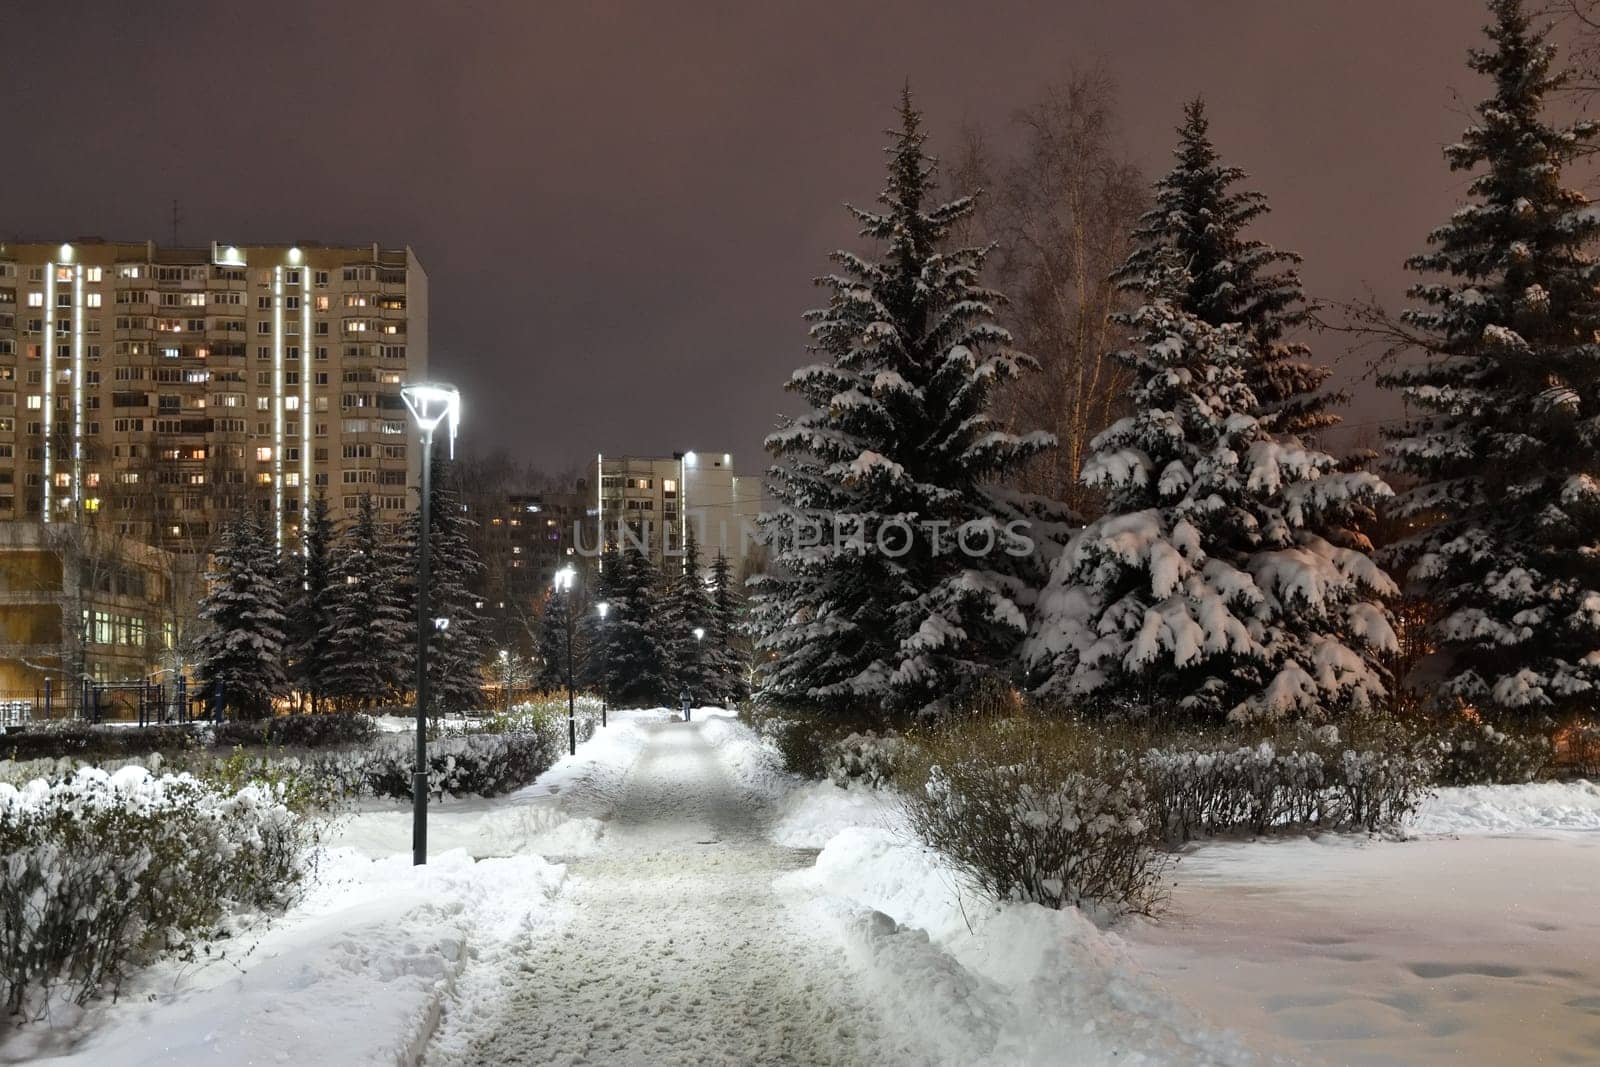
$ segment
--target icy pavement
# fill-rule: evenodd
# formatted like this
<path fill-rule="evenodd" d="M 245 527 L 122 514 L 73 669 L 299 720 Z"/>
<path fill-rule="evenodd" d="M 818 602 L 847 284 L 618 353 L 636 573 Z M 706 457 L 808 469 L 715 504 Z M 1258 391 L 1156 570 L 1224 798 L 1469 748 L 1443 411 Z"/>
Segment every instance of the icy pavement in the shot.
<path fill-rule="evenodd" d="M 731 774 L 713 743 L 722 721 L 645 726 L 650 743 L 633 766 L 598 851 L 570 863 L 566 921 L 553 937 L 532 942 L 496 1011 L 448 1014 L 426 1060 L 434 1065 L 589 1064 L 831 1064 L 927 1062 L 927 1051 L 909 1049 L 887 1036 L 885 1023 L 854 990 L 843 954 L 802 926 L 771 889 L 775 876 L 809 864 L 812 854 L 768 843 L 769 804 Z"/>

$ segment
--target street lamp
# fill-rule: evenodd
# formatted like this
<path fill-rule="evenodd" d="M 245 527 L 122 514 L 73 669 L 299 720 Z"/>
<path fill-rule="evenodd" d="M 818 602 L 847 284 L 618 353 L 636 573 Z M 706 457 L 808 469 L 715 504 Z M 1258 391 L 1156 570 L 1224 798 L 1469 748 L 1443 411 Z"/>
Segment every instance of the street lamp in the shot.
<path fill-rule="evenodd" d="M 510 671 L 508 650 L 500 648 L 498 655 L 501 671 L 502 702 L 504 711 L 509 712 L 510 700 L 509 690 L 510 684 Z"/>
<path fill-rule="evenodd" d="M 413 778 L 413 863 L 418 866 L 426 863 L 427 773 L 426 727 L 427 699 L 428 594 L 431 530 L 430 502 L 431 490 L 431 452 L 434 432 L 441 422 L 447 422 L 451 457 L 460 418 L 460 397 L 456 387 L 434 383 L 416 383 L 402 386 L 401 397 L 419 427 L 422 448 L 421 467 L 417 624 L 416 750 Z M 441 631 L 448 627 L 448 619 L 434 619 L 435 627 Z"/>
<path fill-rule="evenodd" d="M 569 693 L 569 754 L 575 755 L 576 745 L 574 671 L 574 622 L 570 594 L 576 579 L 576 569 L 569 564 L 556 571 L 554 577 L 554 589 L 563 595 L 564 626 L 566 637 L 567 671 L 567 686 Z"/>
<path fill-rule="evenodd" d="M 600 620 L 601 662 L 602 729 L 607 725 L 607 719 L 609 680 L 608 634 L 606 627 L 606 621 L 609 609 L 609 603 L 605 601 L 599 601 L 596 606 Z"/>

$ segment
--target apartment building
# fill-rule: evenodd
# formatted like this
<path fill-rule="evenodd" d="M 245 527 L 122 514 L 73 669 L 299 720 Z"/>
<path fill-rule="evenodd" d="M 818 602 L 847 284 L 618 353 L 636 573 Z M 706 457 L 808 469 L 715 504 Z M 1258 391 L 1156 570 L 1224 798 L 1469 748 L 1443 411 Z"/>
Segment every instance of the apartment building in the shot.
<path fill-rule="evenodd" d="M 82 678 L 103 682 L 145 679 L 172 665 L 173 650 L 181 644 L 190 606 L 185 588 L 175 583 L 173 562 L 167 553 L 96 528 L 65 521 L 48 524 L 33 522 L 0 522 L 0 700 L 33 697 L 49 683 L 64 707 Z"/>
<path fill-rule="evenodd" d="M 587 566 L 590 561 L 578 548 L 596 544 L 594 495 L 583 478 L 570 488 L 510 491 L 502 489 L 464 494 L 463 503 L 476 525 L 472 536 L 483 567 L 476 586 L 495 644 L 529 656 L 535 652 L 539 604 L 552 585 L 555 572 L 564 565 Z"/>
<path fill-rule="evenodd" d="M 596 506 L 599 531 L 609 544 L 626 538 L 632 544 L 645 544 L 654 562 L 669 572 L 680 567 L 687 528 L 692 524 L 704 565 L 720 551 L 743 573 L 761 549 L 754 539 L 756 517 L 761 509 L 762 479 L 734 473 L 732 453 L 687 451 L 667 457 L 598 457 Z"/>
<path fill-rule="evenodd" d="M 420 458 L 399 391 L 402 382 L 426 377 L 428 354 L 428 279 L 410 248 L 302 244 L 172 247 L 84 238 L 67 242 L 0 242 L 0 519 L 95 520 L 111 532 L 182 552 L 204 551 L 219 523 L 246 505 L 269 513 L 281 542 L 294 541 L 314 494 L 325 492 L 336 520 L 353 509 L 360 495 L 372 494 L 384 521 L 397 521 L 413 503 L 406 487 L 416 484 Z"/>

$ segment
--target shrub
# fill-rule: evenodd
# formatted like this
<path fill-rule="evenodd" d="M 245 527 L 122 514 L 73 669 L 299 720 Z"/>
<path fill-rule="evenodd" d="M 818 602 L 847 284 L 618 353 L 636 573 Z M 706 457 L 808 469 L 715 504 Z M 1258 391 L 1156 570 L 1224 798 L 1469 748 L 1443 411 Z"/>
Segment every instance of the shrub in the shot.
<path fill-rule="evenodd" d="M 322 714 L 293 714 L 249 721 L 232 721 L 215 725 L 211 730 L 216 743 L 227 745 L 264 745 L 284 747 L 309 748 L 348 744 L 363 744 L 371 741 L 377 734 L 377 725 L 366 715 L 355 712 L 335 712 Z"/>
<path fill-rule="evenodd" d="M 841 740 L 828 743 L 823 747 L 822 754 L 830 780 L 842 787 L 852 782 L 862 782 L 873 787 L 883 786 L 894 780 L 898 766 L 903 761 L 905 744 L 902 738 L 892 732 L 880 736 L 869 730 L 863 734 L 853 732 Z"/>
<path fill-rule="evenodd" d="M 73 720 L 34 725 L 26 730 L 9 733 L 0 738 L 0 751 L 13 760 L 52 758 L 98 759 L 141 756 L 154 752 L 178 752 L 198 746 L 204 737 L 204 727 L 167 725 L 138 728 L 118 728 L 98 726 Z"/>
<path fill-rule="evenodd" d="M 1472 717 L 1457 715 L 1441 722 L 1432 721 L 1419 742 L 1423 750 L 1436 764 L 1436 783 L 1447 786 L 1525 783 L 1545 773 L 1555 753 L 1546 736 L 1525 729 L 1497 728 L 1494 724 Z"/>
<path fill-rule="evenodd" d="M 1600 777 L 1600 721 L 1577 718 L 1564 725 L 1556 736 L 1556 756 L 1561 765 L 1578 775 L 1589 778 Z"/>
<path fill-rule="evenodd" d="M 1128 762 L 1108 759 L 1092 737 L 1074 724 L 1024 717 L 966 719 L 927 731 L 916 739 L 915 759 L 901 779 L 909 785 L 902 802 L 911 828 L 925 843 L 943 853 L 975 887 L 999 900 L 1025 900 L 1056 908 L 1090 903 L 1115 911 L 1150 911 L 1160 899 L 1164 856 L 1156 849 L 1150 826 L 1145 786 Z"/>
<path fill-rule="evenodd" d="M 1257 834 L 1314 829 L 1375 831 L 1395 826 L 1418 805 L 1434 775 L 1432 762 L 1399 746 L 1392 748 L 1344 743 L 1335 727 L 1292 730 L 1274 739 L 1246 745 L 1218 740 L 1174 739 L 1169 745 L 1128 755 L 1148 787 L 1154 826 L 1169 843 L 1242 832 Z"/>
<path fill-rule="evenodd" d="M 0 784 L 0 846 L 7 874 L 0 888 L 0 979 L 10 1012 L 31 1014 L 46 1006 L 52 986 L 62 985 L 79 1004 L 109 985 L 114 987 L 130 963 L 212 931 L 227 910 L 281 905 L 299 882 L 311 837 L 310 824 L 290 813 L 274 789 L 256 785 L 231 793 L 185 775 L 156 777 L 139 768 L 127 768 L 113 775 L 89 768 L 54 784 L 36 780 L 22 789 Z"/>

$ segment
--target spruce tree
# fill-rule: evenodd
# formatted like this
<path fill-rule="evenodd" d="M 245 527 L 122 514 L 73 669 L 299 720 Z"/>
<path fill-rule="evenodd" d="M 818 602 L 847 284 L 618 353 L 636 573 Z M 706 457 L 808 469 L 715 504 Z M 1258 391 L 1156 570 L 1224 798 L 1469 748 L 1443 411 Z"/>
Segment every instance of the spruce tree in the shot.
<path fill-rule="evenodd" d="M 1235 188 L 1249 176 L 1239 168 L 1224 164 L 1209 135 L 1209 122 L 1202 99 L 1186 103 L 1172 170 L 1154 183 L 1155 200 L 1133 233 L 1137 246 L 1114 276 L 1122 288 L 1143 299 L 1155 289 L 1172 256 L 1189 278 L 1176 300 L 1180 309 L 1213 326 L 1240 325 L 1240 341 L 1254 351 L 1246 375 L 1259 417 L 1274 415 L 1267 428 L 1279 434 L 1298 434 L 1335 424 L 1339 419 L 1326 409 L 1333 398 L 1320 392 L 1331 371 L 1309 361 L 1309 347 L 1283 338 L 1305 323 L 1308 312 L 1297 268 L 1300 257 L 1244 235 L 1247 228 L 1271 209 L 1263 193 Z"/>
<path fill-rule="evenodd" d="M 1240 721 L 1306 716 L 1370 705 L 1386 691 L 1378 656 L 1396 645 L 1382 597 L 1396 592 L 1390 580 L 1365 552 L 1333 545 L 1322 533 L 1349 510 L 1388 495 L 1388 487 L 1370 473 L 1338 473 L 1333 457 L 1267 433 L 1248 382 L 1256 348 L 1238 324 L 1215 327 L 1183 306 L 1192 283 L 1173 258 L 1151 299 L 1133 315 L 1138 346 L 1120 355 L 1134 373 L 1130 413 L 1098 436 L 1082 478 L 1106 494 L 1107 513 L 1077 536 L 1058 560 L 1028 652 L 1046 670 L 1043 692 L 1112 710 L 1145 709 Z"/>
<path fill-rule="evenodd" d="M 333 664 L 332 639 L 335 625 L 336 595 L 331 555 L 332 527 L 324 494 L 318 493 L 311 503 L 308 521 L 302 535 L 301 552 L 289 560 L 287 569 L 292 579 L 287 601 L 289 605 L 287 632 L 289 685 L 300 694 L 303 708 L 316 713 L 333 688 Z"/>
<path fill-rule="evenodd" d="M 1469 66 L 1492 81 L 1495 91 L 1476 107 L 1479 118 L 1445 154 L 1452 170 L 1472 172 L 1467 203 L 1428 236 L 1430 249 L 1406 264 L 1427 277 L 1409 291 L 1418 302 L 1403 318 L 1423 335 L 1430 358 L 1386 377 L 1420 414 L 1390 446 L 1395 467 L 1422 483 L 1401 498 L 1400 509 L 1425 528 L 1398 547 L 1416 591 L 1432 599 L 1443 614 L 1435 636 L 1445 664 L 1446 694 L 1507 709 L 1593 705 L 1600 663 L 1600 450 L 1600 268 L 1587 250 L 1600 232 L 1600 215 L 1581 192 L 1563 184 L 1563 171 L 1596 144 L 1595 123 L 1560 124 L 1546 116 L 1546 100 L 1568 77 L 1554 66 L 1554 49 L 1517 0 L 1491 0 L 1488 47 L 1471 50 Z"/>
<path fill-rule="evenodd" d="M 668 683 L 673 694 L 686 689 L 696 704 L 709 704 L 717 690 L 707 642 L 711 640 L 712 608 L 702 574 L 699 550 L 693 527 L 687 528 L 681 565 L 668 583 L 662 605 L 660 629 L 668 659 Z"/>
<path fill-rule="evenodd" d="M 221 686 L 225 705 L 243 717 L 258 718 L 272 714 L 274 698 L 284 691 L 285 616 L 276 544 L 265 524 L 252 509 L 226 524 L 206 578 L 208 588 L 199 605 L 198 615 L 207 625 L 197 642 L 198 671 L 210 686 Z"/>
<path fill-rule="evenodd" d="M 480 706 L 482 699 L 481 681 L 487 661 L 487 624 L 479 609 L 472 582 L 483 566 L 468 537 L 473 524 L 451 484 L 450 470 L 436 459 L 430 508 L 430 569 L 427 605 L 429 626 L 428 673 L 432 706 L 437 713 L 464 711 Z M 408 581 L 406 587 L 408 646 L 416 647 L 416 575 L 418 571 L 420 509 L 408 518 L 404 543 L 406 547 Z M 449 620 L 443 628 L 433 625 L 433 619 Z"/>
<path fill-rule="evenodd" d="M 850 209 L 881 258 L 836 252 L 837 273 L 818 281 L 831 294 L 828 307 L 810 313 L 812 348 L 826 360 L 795 371 L 788 384 L 812 409 L 766 439 L 777 461 L 768 482 L 779 507 L 762 520 L 775 566 L 759 586 L 755 614 L 762 648 L 776 655 L 765 681 L 774 694 L 831 705 L 938 712 L 986 679 L 1009 674 L 1026 627 L 1030 592 L 1042 580 L 1024 520 L 1034 505 L 998 488 L 997 484 L 1055 441 L 1046 433 L 1013 434 L 988 412 L 995 390 L 1033 367 L 994 319 L 999 296 L 977 283 L 987 250 L 952 245 L 951 231 L 974 210 L 971 197 L 933 204 L 936 164 L 925 154 L 922 121 L 904 92 L 879 211 Z"/>
<path fill-rule="evenodd" d="M 624 548 L 610 556 L 605 565 L 613 572 L 608 585 L 610 607 L 606 624 L 606 687 L 609 700 L 615 706 L 655 706 L 668 702 L 673 695 L 667 665 L 667 649 L 663 640 L 658 571 L 646 553 L 635 548 Z"/>
<path fill-rule="evenodd" d="M 705 658 L 713 683 L 713 691 L 730 704 L 744 700 L 748 694 L 746 667 L 748 657 L 741 628 L 741 599 L 734 587 L 731 562 L 720 549 L 710 565 L 710 623 L 706 640 Z"/>
<path fill-rule="evenodd" d="M 538 664 L 534 682 L 540 689 L 548 691 L 564 690 L 568 682 L 568 611 L 575 613 L 571 621 L 571 664 L 573 685 L 584 688 L 588 676 L 588 643 L 589 629 L 585 624 L 584 609 L 576 591 L 551 589 L 545 594 L 540 615 L 538 635 Z"/>
<path fill-rule="evenodd" d="M 361 496 L 355 518 L 342 533 L 333 556 L 333 620 L 328 639 L 328 690 L 342 704 L 369 707 L 409 688 L 414 680 L 414 628 L 409 627 L 400 588 L 404 558 L 378 521 L 370 494 Z"/>

